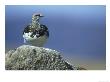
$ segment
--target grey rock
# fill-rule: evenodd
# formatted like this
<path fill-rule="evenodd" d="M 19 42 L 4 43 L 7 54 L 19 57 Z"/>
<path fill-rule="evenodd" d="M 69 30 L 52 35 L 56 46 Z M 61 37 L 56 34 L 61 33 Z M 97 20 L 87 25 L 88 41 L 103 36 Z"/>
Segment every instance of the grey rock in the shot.
<path fill-rule="evenodd" d="M 67 62 L 61 57 L 61 53 L 55 50 L 50 49 L 48 48 L 38 47 L 27 45 L 23 45 L 14 50 L 11 50 L 6 53 L 5 62 L 5 69 L 8 70 L 74 70 L 74 67 Z"/>

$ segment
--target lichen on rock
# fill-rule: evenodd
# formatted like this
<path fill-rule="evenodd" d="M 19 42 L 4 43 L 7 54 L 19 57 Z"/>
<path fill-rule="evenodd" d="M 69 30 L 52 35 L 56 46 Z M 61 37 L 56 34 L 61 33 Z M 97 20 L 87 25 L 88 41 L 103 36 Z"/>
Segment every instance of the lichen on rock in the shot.
<path fill-rule="evenodd" d="M 54 50 L 47 48 L 33 46 L 27 45 L 23 45 L 17 48 L 18 49 L 11 50 L 6 53 L 5 62 L 5 69 L 8 70 L 74 70 L 74 67 L 68 63 L 62 58 L 61 53 L 55 50 Z"/>

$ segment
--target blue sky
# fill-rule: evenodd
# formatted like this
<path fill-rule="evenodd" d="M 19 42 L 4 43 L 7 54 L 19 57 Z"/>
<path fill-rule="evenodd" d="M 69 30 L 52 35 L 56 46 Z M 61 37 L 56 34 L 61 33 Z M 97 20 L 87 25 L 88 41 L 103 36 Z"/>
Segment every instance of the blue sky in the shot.
<path fill-rule="evenodd" d="M 32 14 L 38 12 L 42 13 L 45 17 L 41 19 L 40 23 L 44 24 L 48 27 L 50 34 L 50 36 L 45 47 L 51 48 L 61 52 L 63 54 L 62 56 L 68 61 L 74 65 L 79 65 L 84 67 L 88 69 L 105 69 L 106 57 L 106 7 L 103 5 L 78 5 L 66 5 L 68 6 L 62 5 L 63 6 L 58 5 L 54 6 L 36 5 L 24 5 L 26 6 L 20 5 L 16 5 L 10 6 L 12 5 L 7 5 L 5 8 L 5 23 L 5 33 L 6 47 L 6 51 L 17 47 L 24 44 L 23 42 L 22 33 L 23 30 L 31 21 Z"/>

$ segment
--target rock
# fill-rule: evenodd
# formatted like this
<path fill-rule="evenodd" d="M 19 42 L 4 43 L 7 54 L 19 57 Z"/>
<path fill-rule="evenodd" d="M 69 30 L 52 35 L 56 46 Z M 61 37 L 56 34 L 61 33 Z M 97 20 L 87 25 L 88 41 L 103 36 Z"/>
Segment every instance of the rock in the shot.
<path fill-rule="evenodd" d="M 77 70 L 88 70 L 82 67 L 77 67 Z"/>
<path fill-rule="evenodd" d="M 48 48 L 38 47 L 27 45 L 23 45 L 14 50 L 10 50 L 10 51 L 6 53 L 5 64 L 6 71 L 7 70 L 73 70 L 77 68 L 75 68 L 64 60 L 61 56 L 61 53 L 54 50 Z"/>

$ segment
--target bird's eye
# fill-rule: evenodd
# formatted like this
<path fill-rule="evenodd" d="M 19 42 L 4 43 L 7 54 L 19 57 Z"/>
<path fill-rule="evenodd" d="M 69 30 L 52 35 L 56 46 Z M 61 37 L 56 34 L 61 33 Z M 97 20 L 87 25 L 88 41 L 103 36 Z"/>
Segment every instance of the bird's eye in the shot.
<path fill-rule="evenodd" d="M 34 15 L 37 16 L 41 16 L 39 15 Z"/>

